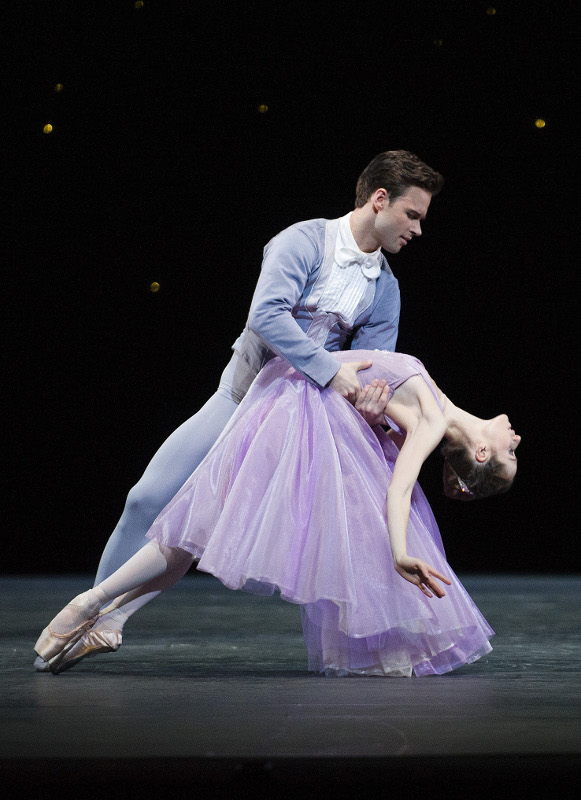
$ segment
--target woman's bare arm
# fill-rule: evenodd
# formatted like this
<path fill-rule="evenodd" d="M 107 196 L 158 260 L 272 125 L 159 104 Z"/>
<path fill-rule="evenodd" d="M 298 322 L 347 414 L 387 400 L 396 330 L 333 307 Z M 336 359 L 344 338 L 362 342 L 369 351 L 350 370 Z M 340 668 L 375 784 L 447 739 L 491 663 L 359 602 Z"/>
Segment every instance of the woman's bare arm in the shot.
<path fill-rule="evenodd" d="M 445 431 L 445 422 L 438 409 L 437 413 L 421 416 L 416 426 L 408 432 L 396 461 L 392 478 L 387 494 L 387 516 L 390 541 L 396 571 L 405 579 L 418 586 L 425 595 L 432 598 L 432 591 L 438 598 L 446 595 L 436 580 L 437 579 L 449 585 L 450 581 L 427 563 L 407 554 L 407 527 L 409 519 L 412 492 L 423 463 L 440 441 Z"/>

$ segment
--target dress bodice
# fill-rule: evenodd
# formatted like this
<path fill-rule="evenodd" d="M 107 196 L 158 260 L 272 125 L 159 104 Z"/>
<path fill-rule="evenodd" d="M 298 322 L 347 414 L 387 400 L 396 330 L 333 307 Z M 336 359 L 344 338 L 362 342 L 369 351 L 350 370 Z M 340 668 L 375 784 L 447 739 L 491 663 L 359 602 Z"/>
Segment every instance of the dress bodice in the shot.
<path fill-rule="evenodd" d="M 382 350 L 351 350 L 334 353 L 335 357 L 343 363 L 371 360 L 373 365 L 368 369 L 359 371 L 358 376 L 362 386 L 369 384 L 374 379 L 385 380 L 390 389 L 389 400 L 393 395 L 394 391 L 411 377 L 417 375 L 421 376 L 432 393 L 440 409 L 442 409 L 436 390 L 423 364 L 413 356 L 401 353 Z M 386 415 L 390 425 L 397 433 L 401 432 L 400 428 Z"/>

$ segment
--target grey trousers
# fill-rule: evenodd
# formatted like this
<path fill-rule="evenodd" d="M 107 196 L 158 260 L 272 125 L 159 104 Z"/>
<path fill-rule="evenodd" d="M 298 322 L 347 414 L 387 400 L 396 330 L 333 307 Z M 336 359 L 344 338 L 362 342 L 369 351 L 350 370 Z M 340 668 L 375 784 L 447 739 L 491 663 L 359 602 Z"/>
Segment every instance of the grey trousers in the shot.
<path fill-rule="evenodd" d="M 145 535 L 155 519 L 207 454 L 232 416 L 255 376 L 244 361 L 235 354 L 223 374 L 217 391 L 200 410 L 175 430 L 156 452 L 139 481 L 129 492 L 122 516 L 110 537 L 100 560 L 95 583 L 99 583 L 115 571 L 149 541 Z"/>

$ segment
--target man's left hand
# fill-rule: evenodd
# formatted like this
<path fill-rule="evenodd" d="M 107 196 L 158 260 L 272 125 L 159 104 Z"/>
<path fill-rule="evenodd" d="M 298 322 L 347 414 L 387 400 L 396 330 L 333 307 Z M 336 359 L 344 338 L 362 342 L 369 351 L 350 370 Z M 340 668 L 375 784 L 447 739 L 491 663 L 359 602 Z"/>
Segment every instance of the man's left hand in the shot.
<path fill-rule="evenodd" d="M 354 407 L 371 427 L 380 424 L 385 424 L 385 420 L 384 416 L 388 401 L 389 395 L 389 387 L 384 380 L 374 379 L 371 384 L 366 386 L 361 390 L 355 403 Z"/>

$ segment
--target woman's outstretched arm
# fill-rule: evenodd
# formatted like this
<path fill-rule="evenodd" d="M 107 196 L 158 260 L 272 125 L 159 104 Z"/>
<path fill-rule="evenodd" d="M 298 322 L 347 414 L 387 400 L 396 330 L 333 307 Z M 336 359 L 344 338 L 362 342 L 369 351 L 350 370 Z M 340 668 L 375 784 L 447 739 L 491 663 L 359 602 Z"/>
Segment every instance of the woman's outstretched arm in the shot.
<path fill-rule="evenodd" d="M 416 426 L 408 432 L 396 461 L 392 478 L 387 494 L 387 515 L 390 543 L 396 571 L 406 580 L 418 586 L 425 595 L 431 598 L 434 594 L 438 597 L 443 597 L 445 593 L 436 580 L 449 585 L 450 580 L 422 560 L 407 554 L 407 531 L 411 502 L 411 495 L 422 465 L 428 456 L 442 439 L 446 424 L 440 414 L 422 416 Z"/>

